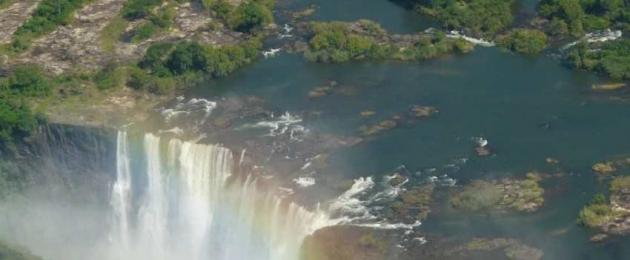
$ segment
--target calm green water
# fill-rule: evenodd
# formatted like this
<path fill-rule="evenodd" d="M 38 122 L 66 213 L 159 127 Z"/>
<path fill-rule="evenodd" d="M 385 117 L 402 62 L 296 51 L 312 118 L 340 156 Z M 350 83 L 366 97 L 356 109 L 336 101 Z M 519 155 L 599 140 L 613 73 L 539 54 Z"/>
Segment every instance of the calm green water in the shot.
<path fill-rule="evenodd" d="M 470 54 L 416 63 L 383 62 L 375 63 L 366 62 L 335 65 L 309 63 L 297 55 L 284 54 L 261 61 L 223 80 L 208 82 L 193 91 L 191 95 L 208 97 L 236 95 L 255 95 L 263 97 L 279 112 L 287 111 L 299 114 L 320 111 L 322 116 L 307 119 L 305 125 L 312 129 L 346 135 L 356 135 L 359 126 L 377 122 L 398 113 L 404 113 L 413 105 L 434 105 L 441 111 L 437 116 L 387 132 L 371 141 L 337 152 L 332 158 L 333 174 L 343 175 L 346 180 L 362 176 L 380 176 L 403 164 L 412 170 L 443 166 L 458 158 L 470 158 L 462 170 L 450 175 L 462 183 L 478 178 L 524 175 L 528 170 L 555 171 L 544 162 L 547 157 L 558 158 L 564 176 L 544 182 L 546 201 L 544 208 L 533 214 L 497 216 L 451 214 L 448 210 L 437 207 L 420 229 L 424 231 L 447 236 L 468 237 L 482 236 L 518 238 L 545 251 L 545 259 L 621 259 L 630 257 L 627 239 L 614 239 L 601 245 L 587 241 L 592 234 L 574 223 L 580 209 L 595 193 L 606 190 L 606 184 L 598 183 L 589 167 L 595 162 L 629 152 L 630 104 L 591 93 L 588 88 L 599 80 L 591 74 L 569 70 L 561 66 L 560 62 L 549 57 L 526 57 L 503 52 L 496 48 L 479 48 Z M 381 0 L 313 1 L 296 0 L 284 6 L 306 6 L 312 3 L 320 6 L 313 20 L 349 20 L 367 18 L 382 22 L 387 29 L 398 32 L 409 32 L 428 27 L 427 21 L 390 2 Z M 353 96 L 336 94 L 313 100 L 307 97 L 312 88 L 323 85 L 332 80 L 355 91 Z M 496 155 L 484 158 L 475 157 L 471 137 L 487 137 Z M 358 114 L 364 110 L 373 110 L 378 113 L 372 118 L 363 118 Z"/>

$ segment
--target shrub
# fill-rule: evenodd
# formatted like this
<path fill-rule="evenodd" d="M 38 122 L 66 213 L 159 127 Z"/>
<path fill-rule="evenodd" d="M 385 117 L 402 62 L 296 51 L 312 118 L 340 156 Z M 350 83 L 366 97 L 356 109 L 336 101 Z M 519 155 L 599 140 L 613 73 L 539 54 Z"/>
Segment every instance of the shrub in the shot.
<path fill-rule="evenodd" d="M 175 9 L 170 5 L 164 6 L 166 7 L 161 8 L 154 12 L 147 14 L 148 18 L 145 22 L 140 25 L 134 32 L 131 41 L 136 43 L 150 38 L 157 33 L 171 26 L 176 15 Z"/>
<path fill-rule="evenodd" d="M 217 0 L 216 2 L 212 1 L 214 2 L 208 4 L 208 8 L 209 8 L 215 12 L 216 16 L 224 20 L 225 20 L 229 19 L 229 15 L 234 11 L 234 7 L 229 3 L 225 0 Z"/>
<path fill-rule="evenodd" d="M 589 50 L 589 45 L 585 43 L 579 44 L 571 50 L 567 56 L 567 60 L 568 64 L 576 68 L 598 71 L 615 80 L 625 80 L 630 79 L 630 40 L 619 40 L 617 41 L 610 41 L 596 46 L 601 50 L 595 52 Z"/>
<path fill-rule="evenodd" d="M 491 36 L 510 26 L 513 20 L 512 12 L 513 0 L 435 0 L 433 1 L 417 1 L 422 5 L 420 9 L 423 13 L 433 16 L 442 21 L 447 28 L 452 29 L 469 29 L 473 34 L 480 35 Z"/>
<path fill-rule="evenodd" d="M 129 68 L 129 72 L 128 77 L 126 83 L 127 86 L 136 90 L 147 90 L 151 79 L 151 76 L 145 71 L 137 67 L 133 66 Z"/>
<path fill-rule="evenodd" d="M 312 23 L 311 28 L 312 34 L 309 41 L 309 48 L 304 54 L 307 59 L 318 62 L 331 62 L 335 63 L 344 62 L 351 60 L 358 60 L 369 59 L 373 60 L 382 59 L 419 60 L 426 59 L 454 52 L 466 53 L 472 50 L 474 46 L 470 43 L 464 40 L 447 38 L 444 34 L 437 33 L 432 35 L 428 34 L 421 35 L 414 45 L 401 47 L 395 42 L 387 39 L 386 32 L 375 23 L 366 21 L 360 21 L 354 24 L 340 22 L 318 23 Z M 358 29 L 351 25 L 358 25 Z"/>
<path fill-rule="evenodd" d="M 51 90 L 49 82 L 43 71 L 36 66 L 20 66 L 16 67 L 9 77 L 6 79 L 6 83 L 4 84 L 3 89 L 20 96 L 45 96 L 49 94 Z"/>
<path fill-rule="evenodd" d="M 151 22 L 146 22 L 140 26 L 136 29 L 132 38 L 131 41 L 137 43 L 147 39 L 154 35 L 158 30 L 157 26 Z"/>
<path fill-rule="evenodd" d="M 514 29 L 506 35 L 499 37 L 497 41 L 503 47 L 519 53 L 530 54 L 535 54 L 539 53 L 546 48 L 547 42 L 547 36 L 541 31 L 533 29 Z"/>
<path fill-rule="evenodd" d="M 146 17 L 150 14 L 151 9 L 161 4 L 163 0 L 130 0 L 125 3 L 121 12 L 123 17 L 128 20 L 134 20 Z"/>
<path fill-rule="evenodd" d="M 108 52 L 113 52 L 115 48 L 116 44 L 120 39 L 126 28 L 128 22 L 120 17 L 116 17 L 110 21 L 106 27 L 101 31 L 100 35 L 100 39 L 101 45 L 104 50 Z"/>
<path fill-rule="evenodd" d="M 176 75 L 180 75 L 185 73 L 189 71 L 203 71 L 206 67 L 206 60 L 204 48 L 199 44 L 195 42 L 185 42 L 177 45 L 166 61 L 166 66 L 172 73 Z"/>
<path fill-rule="evenodd" d="M 14 144 L 14 140 L 28 135 L 34 130 L 37 125 L 37 118 L 30 110 L 20 96 L 10 95 L 12 94 L 4 93 L 0 95 L 0 150 L 12 149 Z"/>
<path fill-rule="evenodd" d="M 613 180 L 610 185 L 610 189 L 611 193 L 617 193 L 625 189 L 630 189 L 630 176 L 621 176 L 623 177 L 618 177 Z"/>
<path fill-rule="evenodd" d="M 183 75 L 189 73 L 197 73 L 202 72 L 207 73 L 212 77 L 222 77 L 227 75 L 246 64 L 250 63 L 257 56 L 262 45 L 260 39 L 254 38 L 236 46 L 226 46 L 222 47 L 204 46 L 196 42 L 183 42 L 175 44 L 156 44 L 148 48 L 147 52 L 139 64 L 140 67 L 147 70 L 153 75 L 161 77 L 166 77 Z"/>
<path fill-rule="evenodd" d="M 90 0 L 43 0 L 38 6 L 31 17 L 21 26 L 17 30 L 14 34 L 16 38 L 13 44 L 15 50 L 23 50 L 27 48 L 32 39 L 54 30 L 57 26 L 67 24 L 72 20 L 74 11 L 82 6 Z"/>
<path fill-rule="evenodd" d="M 98 89 L 103 90 L 111 89 L 123 86 L 125 82 L 126 75 L 123 67 L 119 67 L 114 64 L 110 64 L 96 74 L 93 79 Z"/>
<path fill-rule="evenodd" d="M 579 214 L 578 223 L 579 223 L 588 227 L 598 227 L 605 224 L 610 221 L 614 217 L 614 213 L 612 209 L 609 205 L 605 204 L 590 204 L 582 209 Z"/>
<path fill-rule="evenodd" d="M 257 30 L 262 29 L 266 25 L 273 22 L 273 16 L 271 10 L 266 6 L 256 1 L 251 1 L 240 5 L 229 17 L 228 22 L 231 28 L 241 32 L 245 32 L 248 33 Z"/>

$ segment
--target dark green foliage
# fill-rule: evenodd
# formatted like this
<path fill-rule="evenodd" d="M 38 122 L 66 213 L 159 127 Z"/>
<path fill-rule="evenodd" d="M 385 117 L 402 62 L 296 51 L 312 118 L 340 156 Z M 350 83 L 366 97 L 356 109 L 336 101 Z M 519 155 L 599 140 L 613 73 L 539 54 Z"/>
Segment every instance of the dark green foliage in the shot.
<path fill-rule="evenodd" d="M 257 30 L 262 29 L 266 25 L 273 22 L 273 16 L 270 8 L 264 4 L 259 1 L 251 1 L 246 3 L 242 4 L 229 16 L 228 21 L 230 27 L 238 31 L 248 33 Z"/>
<path fill-rule="evenodd" d="M 590 203 L 591 204 L 607 204 L 608 202 L 608 201 L 605 195 L 601 193 L 597 193 L 592 199 Z"/>
<path fill-rule="evenodd" d="M 98 89 L 102 90 L 111 89 L 118 87 L 123 86 L 124 82 L 125 76 L 124 72 L 121 67 L 118 67 L 114 64 L 109 64 L 103 69 L 98 72 L 94 75 L 93 80 L 96 85 Z"/>
<path fill-rule="evenodd" d="M 0 82 L 1 92 L 21 96 L 47 96 L 50 92 L 50 86 L 48 80 L 41 69 L 33 66 L 20 66 L 15 68 L 8 78 L 3 82 L 5 83 Z"/>
<path fill-rule="evenodd" d="M 435 17 L 444 23 L 445 26 L 450 29 L 467 29 L 476 35 L 492 36 L 510 26 L 513 20 L 512 9 L 514 2 L 513 0 L 434 0 L 432 1 L 418 1 L 421 5 L 420 10 L 424 13 Z"/>
<path fill-rule="evenodd" d="M 195 42 L 185 42 L 177 45 L 174 51 L 170 55 L 166 62 L 166 66 L 172 73 L 176 75 L 180 75 L 185 73 L 189 71 L 200 71 L 205 70 L 206 66 L 206 60 L 204 47 L 199 44 Z"/>
<path fill-rule="evenodd" d="M 151 9 L 161 4 L 163 0 L 128 0 L 123 7 L 121 12 L 123 17 L 128 20 L 134 20 L 138 19 L 143 18 L 149 15 L 151 11 Z"/>
<path fill-rule="evenodd" d="M 308 59 L 320 62 L 344 62 L 350 60 L 354 60 L 370 58 L 384 58 L 390 56 L 394 51 L 388 46 L 382 46 L 378 44 L 374 38 L 366 35 L 360 35 L 351 31 L 347 23 L 337 22 L 332 22 L 328 23 L 313 23 L 311 27 L 314 35 L 310 38 L 309 45 L 309 51 L 305 54 Z"/>
<path fill-rule="evenodd" d="M 537 54 L 546 48 L 547 42 L 547 36 L 541 31 L 533 29 L 514 29 L 507 34 L 498 38 L 498 43 L 503 47 L 516 52 L 526 54 Z"/>
<path fill-rule="evenodd" d="M 553 18 L 549 24 L 548 27 L 548 33 L 553 36 L 564 36 L 568 34 L 569 33 L 569 29 L 567 24 L 564 20 L 556 18 Z"/>
<path fill-rule="evenodd" d="M 347 23 L 340 22 L 320 23 L 314 23 L 311 25 L 312 35 L 309 42 L 309 50 L 305 52 L 305 57 L 310 60 L 318 62 L 331 62 L 335 63 L 353 60 L 360 60 L 369 59 L 373 60 L 384 59 L 415 60 L 427 59 L 454 52 L 466 53 L 472 49 L 472 45 L 466 41 L 446 38 L 443 34 L 438 33 L 434 35 L 419 35 L 412 46 L 401 47 L 387 40 L 386 32 L 377 24 L 373 22 L 364 20 L 357 22 L 354 27 Z M 360 28 L 359 31 L 352 30 L 351 27 Z"/>
<path fill-rule="evenodd" d="M 218 1 L 212 3 L 207 7 L 214 11 L 217 16 L 218 17 L 224 20 L 228 19 L 230 14 L 233 12 L 234 8 L 232 5 L 225 0 L 216 0 Z"/>
<path fill-rule="evenodd" d="M 168 55 L 175 46 L 171 43 L 158 43 L 150 46 L 147 50 L 143 59 L 140 61 L 139 66 L 142 68 L 151 70 L 152 74 L 159 76 L 166 76 L 171 75 L 170 71 L 165 65 L 166 59 Z"/>
<path fill-rule="evenodd" d="M 138 27 L 135 31 L 131 41 L 136 43 L 149 38 L 155 34 L 159 29 L 155 24 L 151 22 L 147 22 Z"/>
<path fill-rule="evenodd" d="M 584 43 L 576 45 L 567 56 L 567 60 L 570 65 L 576 68 L 596 71 L 604 74 L 615 80 L 626 80 L 630 79 L 630 40 L 620 40 L 607 42 L 598 47 L 600 51 L 590 51 L 588 45 Z"/>
<path fill-rule="evenodd" d="M 572 36 L 577 37 L 582 36 L 585 31 L 601 30 L 613 26 L 622 28 L 630 22 L 630 6 L 625 2 L 621 0 L 542 0 L 539 5 L 538 11 L 540 15 L 551 20 L 562 20 L 567 26 L 568 30 Z M 557 27 L 559 23 L 555 22 L 550 25 L 549 30 L 553 32 Z"/>
<path fill-rule="evenodd" d="M 151 74 L 162 77 L 182 75 L 189 73 L 205 72 L 214 77 L 221 77 L 225 76 L 244 65 L 249 63 L 257 56 L 261 46 L 260 39 L 253 39 L 237 46 L 228 46 L 222 47 L 204 46 L 194 42 L 184 42 L 173 45 L 167 44 L 160 44 L 152 46 L 148 49 L 144 58 L 139 64 L 139 66 L 151 72 Z"/>
<path fill-rule="evenodd" d="M 202 45 L 196 42 L 164 43 L 159 43 L 149 47 L 143 59 L 139 62 L 138 67 L 128 68 L 127 85 L 132 88 L 139 90 L 144 90 L 158 94 L 171 92 L 179 86 L 191 81 L 200 76 L 207 75 L 212 78 L 224 77 L 241 67 L 251 62 L 257 57 L 262 46 L 260 39 L 254 38 L 235 46 L 214 47 Z"/>
<path fill-rule="evenodd" d="M 34 12 L 31 18 L 24 23 L 14 34 L 15 40 L 14 38 L 13 46 L 15 50 L 22 50 L 28 47 L 29 44 L 32 39 L 54 30 L 57 26 L 67 24 L 73 19 L 73 12 L 91 0 L 43 0 Z"/>
<path fill-rule="evenodd" d="M 5 93 L 6 94 L 0 94 L 0 144 L 1 150 L 10 149 L 12 148 L 15 140 L 29 135 L 35 128 L 38 122 L 37 118 L 30 110 L 22 98 L 14 95 L 10 95 Z"/>
<path fill-rule="evenodd" d="M 165 6 L 167 7 L 160 8 L 151 14 L 151 12 L 146 15 L 149 18 L 143 23 L 135 30 L 133 35 L 131 41 L 136 43 L 148 39 L 158 32 L 171 26 L 176 15 L 175 9 L 171 6 Z"/>
<path fill-rule="evenodd" d="M 18 66 L 5 78 L 0 78 L 0 152 L 10 150 L 14 147 L 14 140 L 19 139 L 28 135 L 34 130 L 40 120 L 29 108 L 25 98 L 34 97 L 40 97 L 49 95 L 50 91 L 50 85 L 49 80 L 40 69 L 32 66 Z"/>

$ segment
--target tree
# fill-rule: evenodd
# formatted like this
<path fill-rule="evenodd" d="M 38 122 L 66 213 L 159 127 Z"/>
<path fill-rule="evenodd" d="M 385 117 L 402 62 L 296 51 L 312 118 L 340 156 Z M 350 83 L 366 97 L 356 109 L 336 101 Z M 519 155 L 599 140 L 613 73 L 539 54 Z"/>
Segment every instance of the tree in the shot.
<path fill-rule="evenodd" d="M 273 16 L 271 12 L 265 5 L 253 1 L 240 5 L 232 15 L 229 21 L 230 26 L 234 29 L 241 32 L 246 32 L 248 33 L 262 28 L 273 21 Z"/>

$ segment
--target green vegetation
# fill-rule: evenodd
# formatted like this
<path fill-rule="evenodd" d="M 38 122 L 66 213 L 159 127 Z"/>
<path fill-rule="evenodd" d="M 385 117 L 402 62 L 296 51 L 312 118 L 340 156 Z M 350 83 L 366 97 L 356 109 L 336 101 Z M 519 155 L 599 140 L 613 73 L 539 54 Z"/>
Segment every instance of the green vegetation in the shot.
<path fill-rule="evenodd" d="M 630 19 L 629 3 L 619 0 L 544 0 L 540 2 L 538 9 L 539 15 L 550 20 L 548 30 L 551 34 L 558 35 L 563 35 L 568 33 L 572 36 L 579 37 L 583 35 L 585 31 L 602 30 L 612 26 L 620 28 L 626 28 Z"/>
<path fill-rule="evenodd" d="M 241 32 L 248 33 L 254 33 L 261 30 L 267 25 L 273 22 L 273 18 L 272 11 L 275 5 L 275 0 L 248 0 L 236 7 L 231 4 L 226 0 L 202 0 L 203 6 L 214 12 L 216 16 L 223 20 L 231 29 Z"/>
<path fill-rule="evenodd" d="M 625 190 L 630 189 L 630 176 L 621 176 L 623 177 L 618 177 L 613 180 L 610 185 L 610 192 L 614 194 L 621 192 Z"/>
<path fill-rule="evenodd" d="M 52 31 L 60 25 L 65 25 L 71 22 L 75 11 L 91 0 L 43 0 L 38 6 L 30 19 L 25 22 L 14 34 L 14 40 L 12 44 L 13 51 L 21 51 L 27 49 L 33 39 Z"/>
<path fill-rule="evenodd" d="M 236 69 L 252 61 L 258 54 L 262 42 L 256 38 L 236 46 L 226 46 L 222 47 L 204 46 L 195 42 L 183 42 L 175 44 L 166 43 L 153 45 L 148 49 L 144 58 L 139 64 L 142 68 L 149 70 L 152 74 L 163 77 L 167 76 L 180 75 L 188 73 L 205 72 L 215 77 L 222 77 L 227 75 Z"/>
<path fill-rule="evenodd" d="M 39 118 L 29 108 L 25 98 L 47 96 L 50 92 L 50 86 L 42 71 L 35 67 L 28 66 L 16 67 L 13 72 L 6 78 L 0 78 L 0 147 L 10 150 L 14 148 L 14 141 L 29 135 L 36 128 Z"/>
<path fill-rule="evenodd" d="M 599 46 L 600 51 L 591 51 L 589 46 L 585 43 L 581 43 L 574 47 L 568 55 L 567 60 L 570 65 L 575 68 L 599 72 L 615 80 L 626 80 L 630 79 L 630 40 L 607 41 Z"/>
<path fill-rule="evenodd" d="M 273 9 L 274 1 L 267 1 L 253 0 L 240 5 L 228 18 L 228 23 L 231 28 L 238 31 L 247 33 L 262 29 L 266 25 L 273 22 L 273 16 L 271 10 Z"/>
<path fill-rule="evenodd" d="M 533 29 L 514 29 L 507 34 L 502 36 L 498 37 L 497 41 L 499 45 L 510 50 L 520 53 L 527 54 L 537 54 L 546 48 L 547 42 L 547 36 L 541 31 Z"/>
<path fill-rule="evenodd" d="M 152 9 L 160 5 L 165 0 L 130 0 L 125 3 L 121 12 L 121 13 L 124 18 L 128 20 L 135 20 L 139 19 L 144 18 L 150 14 Z"/>
<path fill-rule="evenodd" d="M 420 60 L 427 59 L 456 52 L 461 53 L 469 52 L 473 48 L 472 44 L 460 39 L 451 39 L 440 33 L 414 35 L 414 39 L 407 42 L 396 42 L 390 39 L 386 32 L 376 23 L 364 19 L 353 24 L 340 22 L 315 22 L 311 24 L 312 34 L 309 41 L 309 49 L 304 53 L 307 59 L 318 62 L 329 62 L 336 63 L 356 60 L 373 59 L 371 60 L 386 59 L 411 60 Z"/>
<path fill-rule="evenodd" d="M 578 218 L 578 223 L 591 228 L 601 228 L 615 222 L 622 223 L 617 220 L 623 218 L 627 219 L 628 217 L 627 209 L 628 205 L 627 199 L 624 195 L 630 191 L 630 176 L 615 177 L 610 184 L 609 193 L 610 191 L 610 199 L 607 199 L 605 195 L 601 194 L 595 195 L 589 204 L 584 207 L 580 212 Z M 616 205 L 623 208 L 621 209 L 616 209 L 611 205 Z"/>
<path fill-rule="evenodd" d="M 13 0 L 0 0 L 0 9 L 4 8 L 8 6 L 14 2 Z"/>
<path fill-rule="evenodd" d="M 464 29 L 477 36 L 492 36 L 505 29 L 511 25 L 513 20 L 512 9 L 515 1 L 511 0 L 434 0 L 432 1 L 419 1 L 419 10 L 424 14 L 435 17 L 443 23 L 446 28 L 451 29 Z"/>
<path fill-rule="evenodd" d="M 152 4 L 159 5 L 162 1 L 135 0 L 128 2 L 123 9 L 123 17 L 129 21 L 131 21 L 142 18 L 147 18 L 135 30 L 131 39 L 132 42 L 137 43 L 150 38 L 158 32 L 168 29 L 173 23 L 176 14 L 175 7 L 175 3 L 171 2 L 166 2 L 166 4 L 159 7 Z M 137 7 L 136 5 L 140 2 L 148 5 Z M 125 8 L 131 8 L 125 12 Z M 119 26 L 115 24 L 112 26 Z"/>
<path fill-rule="evenodd" d="M 101 31 L 100 36 L 100 41 L 102 49 L 107 52 L 114 52 L 116 44 L 121 38 L 123 34 L 128 23 L 126 20 L 119 16 L 117 16 L 109 22 L 107 26 Z"/>
<path fill-rule="evenodd" d="M 597 194 L 587 206 L 586 206 L 580 211 L 578 219 L 578 223 L 592 228 L 595 227 L 599 227 L 611 221 L 617 216 L 609 204 L 608 201 L 603 194 Z"/>

